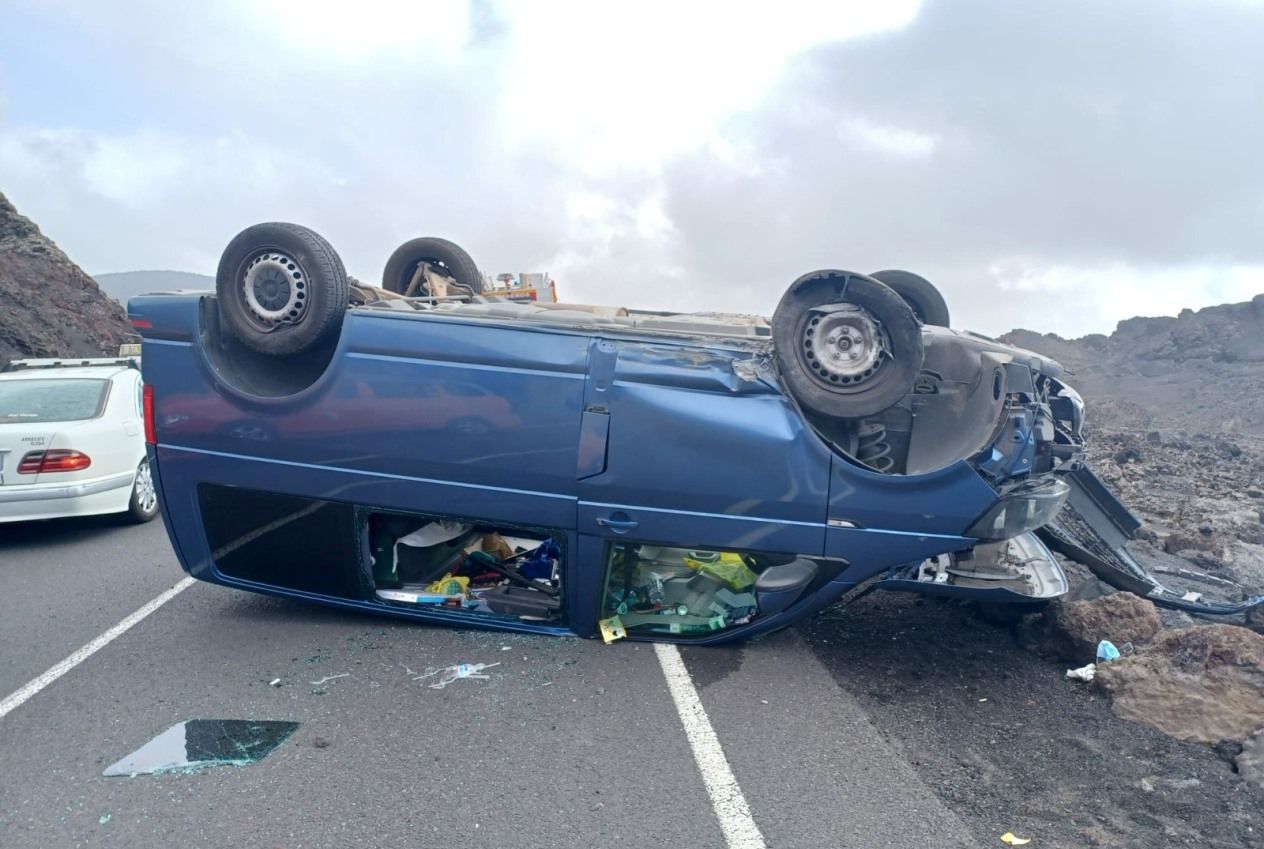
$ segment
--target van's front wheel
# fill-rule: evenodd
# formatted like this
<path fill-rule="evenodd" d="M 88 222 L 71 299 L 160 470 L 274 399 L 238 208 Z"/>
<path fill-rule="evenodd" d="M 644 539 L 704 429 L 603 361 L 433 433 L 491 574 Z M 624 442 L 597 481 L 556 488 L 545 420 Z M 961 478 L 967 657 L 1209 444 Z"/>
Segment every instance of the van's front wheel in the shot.
<path fill-rule="evenodd" d="M 807 411 L 833 418 L 858 418 L 879 413 L 901 400 L 911 389 L 923 363 L 923 347 L 920 325 L 911 308 L 896 292 L 877 280 L 848 271 L 823 270 L 803 275 L 791 285 L 779 303 L 772 320 L 772 332 L 778 369 L 791 394 Z"/>

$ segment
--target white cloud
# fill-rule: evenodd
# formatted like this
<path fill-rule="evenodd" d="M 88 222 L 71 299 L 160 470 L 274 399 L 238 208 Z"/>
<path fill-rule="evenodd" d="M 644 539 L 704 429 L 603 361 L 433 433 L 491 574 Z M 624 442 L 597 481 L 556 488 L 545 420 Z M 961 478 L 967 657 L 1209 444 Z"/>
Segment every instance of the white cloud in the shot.
<path fill-rule="evenodd" d="M 37 129 L 0 131 L 0 173 L 11 199 L 60 243 L 62 248 L 92 272 L 147 267 L 213 270 L 218 253 L 206 240 L 221 240 L 252 221 L 289 217 L 299 220 L 314 213 L 311 203 L 336 184 L 336 178 L 321 164 L 234 134 L 204 139 L 146 129 L 116 135 L 79 130 Z"/>
<path fill-rule="evenodd" d="M 401 54 L 424 58 L 434 65 L 450 61 L 460 53 L 470 37 L 470 6 L 460 0 L 317 0 L 242 0 L 237 3 L 236 13 L 258 32 L 267 34 L 285 49 L 306 54 L 322 63 L 333 57 L 346 62 L 397 60 Z"/>
<path fill-rule="evenodd" d="M 1158 268 L 1145 268 L 1119 263 L 1083 267 L 1038 265 L 1028 260 L 1012 260 L 994 265 L 987 272 L 1003 297 L 1010 295 L 1058 303 L 1058 309 L 1020 320 L 1022 326 L 1067 336 L 1077 336 L 1087 332 L 1109 332 L 1120 319 L 1140 315 L 1150 316 L 1175 315 L 1183 309 L 1220 303 L 1245 301 L 1264 291 L 1264 265 L 1218 263 L 1213 261 Z M 1008 327 L 990 328 L 998 332 Z"/>
<path fill-rule="evenodd" d="M 591 173 L 624 166 L 654 168 L 669 156 L 704 144 L 726 117 L 757 102 L 770 90 L 791 58 L 814 46 L 900 27 L 912 20 L 919 4 L 914 0 L 884 3 L 844 0 L 824 4 L 810 0 L 784 0 L 775 7 L 717 2 L 678 3 L 671 0 L 647 0 L 632 5 L 582 2 L 517 3 L 506 8 L 511 27 L 505 95 L 506 131 L 519 145 L 553 144 Z"/>
<path fill-rule="evenodd" d="M 839 135 L 843 140 L 858 143 L 881 153 L 915 159 L 926 158 L 934 153 L 939 141 L 936 136 L 909 129 L 880 124 L 865 118 L 847 118 L 839 124 Z"/>
<path fill-rule="evenodd" d="M 667 215 L 664 205 L 662 193 L 658 192 L 654 195 L 645 199 L 636 208 L 636 233 L 643 238 L 652 239 L 666 239 L 678 235 L 675 226 Z"/>

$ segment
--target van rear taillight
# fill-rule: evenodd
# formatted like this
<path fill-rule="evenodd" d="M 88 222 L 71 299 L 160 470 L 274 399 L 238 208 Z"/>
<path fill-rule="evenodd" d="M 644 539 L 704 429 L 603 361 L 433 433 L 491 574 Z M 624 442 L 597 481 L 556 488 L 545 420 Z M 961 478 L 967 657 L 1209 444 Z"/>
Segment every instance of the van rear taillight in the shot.
<path fill-rule="evenodd" d="M 142 399 L 145 440 L 149 445 L 157 445 L 154 409 L 154 397 L 152 385 L 145 384 L 143 388 Z"/>
<path fill-rule="evenodd" d="M 47 473 L 79 471 L 88 468 L 91 464 L 91 458 L 87 455 L 76 450 L 66 449 L 52 449 L 45 451 L 35 451 L 27 453 L 22 459 L 17 469 L 18 473 L 27 475 Z"/>

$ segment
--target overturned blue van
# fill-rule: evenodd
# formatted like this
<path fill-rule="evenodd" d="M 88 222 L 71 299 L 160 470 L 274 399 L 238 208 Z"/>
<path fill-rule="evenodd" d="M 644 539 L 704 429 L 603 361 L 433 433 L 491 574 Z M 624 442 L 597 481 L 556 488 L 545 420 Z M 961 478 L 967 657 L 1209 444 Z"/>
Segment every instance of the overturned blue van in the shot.
<path fill-rule="evenodd" d="M 261 224 L 243 231 L 223 252 L 215 293 L 171 293 L 133 298 L 127 311 L 142 337 L 147 440 L 164 519 L 180 563 L 196 578 L 238 588 L 439 623 L 540 633 L 718 642 L 779 629 L 869 585 L 1030 605 L 1065 594 L 1066 578 L 1035 532 L 1058 513 L 1083 471 L 1083 403 L 1050 359 L 948 327 L 948 309 L 932 285 L 907 272 L 814 271 L 791 283 L 771 320 L 718 313 L 681 314 L 498 301 L 467 253 L 444 239 L 414 239 L 392 255 L 381 288 L 349 279 L 334 249 L 318 235 L 294 224 Z"/>

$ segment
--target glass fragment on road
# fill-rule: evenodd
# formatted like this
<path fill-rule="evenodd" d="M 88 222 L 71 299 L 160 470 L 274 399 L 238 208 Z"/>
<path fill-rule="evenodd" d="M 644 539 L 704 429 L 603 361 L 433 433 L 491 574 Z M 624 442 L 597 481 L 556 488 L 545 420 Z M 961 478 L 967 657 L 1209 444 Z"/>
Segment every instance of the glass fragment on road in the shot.
<path fill-rule="evenodd" d="M 294 732 L 300 723 L 286 721 L 216 720 L 199 719 L 178 723 L 155 737 L 138 749 L 108 767 L 102 774 L 107 777 L 130 776 L 171 772 L 192 772 L 212 766 L 244 766 L 261 760 Z"/>

